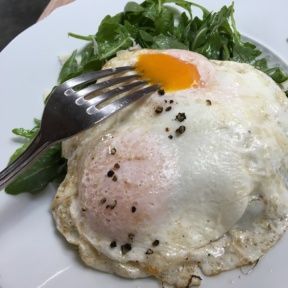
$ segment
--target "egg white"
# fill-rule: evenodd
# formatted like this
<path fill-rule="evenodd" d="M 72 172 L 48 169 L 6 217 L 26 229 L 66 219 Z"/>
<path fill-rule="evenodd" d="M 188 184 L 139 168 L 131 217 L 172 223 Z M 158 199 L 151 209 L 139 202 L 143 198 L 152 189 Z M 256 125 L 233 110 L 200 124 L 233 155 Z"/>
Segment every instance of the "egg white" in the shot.
<path fill-rule="evenodd" d="M 287 138 L 288 124 L 283 115 L 287 115 L 288 103 L 284 93 L 269 77 L 249 65 L 231 62 L 210 61 L 195 53 L 179 50 L 167 50 L 160 53 L 166 53 L 195 64 L 201 77 L 201 87 L 167 93 L 162 97 L 156 93 L 118 113 L 104 122 L 64 142 L 63 153 L 68 160 L 68 174 L 59 188 L 53 204 L 53 215 L 58 229 L 69 242 L 79 246 L 80 255 L 86 264 L 100 270 L 131 278 L 154 276 L 175 287 L 186 287 L 191 284 L 199 284 L 199 267 L 205 275 L 211 275 L 254 262 L 276 243 L 287 227 Z M 134 65 L 139 54 L 156 52 L 152 50 L 123 51 L 104 67 Z M 117 181 L 113 182 L 106 174 L 117 161 L 121 167 L 116 171 Z M 120 247 L 129 242 L 133 248 L 124 254 Z M 182 123 L 174 119 L 178 113 L 185 113 L 186 118 Z M 180 135 L 175 132 L 180 125 L 185 125 L 185 133 Z M 117 206 L 112 211 L 105 207 L 116 200 Z M 156 115 L 155 108 L 160 105 L 165 110 Z M 131 214 L 130 207 L 137 205 L 137 211 Z M 110 152 L 114 146 L 118 150 L 114 156 Z M 152 244 L 156 238 L 160 243 L 156 248 Z M 115 240 L 118 246 L 112 249 L 110 245 Z M 129 239 L 129 234 L 133 234 L 133 239 Z M 154 254 L 147 253 L 150 248 Z M 172 110 L 165 111 L 170 105 Z M 101 204 L 104 196 L 106 203 Z"/>

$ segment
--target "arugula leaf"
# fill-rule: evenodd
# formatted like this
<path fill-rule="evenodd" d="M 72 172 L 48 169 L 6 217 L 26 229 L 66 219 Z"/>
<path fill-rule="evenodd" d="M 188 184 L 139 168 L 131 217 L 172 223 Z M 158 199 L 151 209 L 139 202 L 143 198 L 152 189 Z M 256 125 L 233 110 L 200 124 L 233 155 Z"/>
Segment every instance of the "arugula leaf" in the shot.
<path fill-rule="evenodd" d="M 174 19 L 174 11 L 168 8 L 164 7 L 158 15 L 158 16 L 155 20 L 155 29 L 157 34 L 166 33 L 164 34 L 172 33 L 173 29 Z"/>
<path fill-rule="evenodd" d="M 34 121 L 35 127 L 30 130 L 22 128 L 14 128 L 11 132 L 17 136 L 19 136 L 25 138 L 24 141 L 23 145 L 16 150 L 11 156 L 9 162 L 10 163 L 17 159 L 26 149 L 32 141 L 33 139 L 37 134 L 40 128 L 40 123 L 38 119 L 34 119 Z"/>
<path fill-rule="evenodd" d="M 136 13 L 143 12 L 144 10 L 144 8 L 142 6 L 135 2 L 128 2 L 125 7 L 124 10 L 125 13 L 130 12 Z"/>
<path fill-rule="evenodd" d="M 229 6 L 223 6 L 218 12 L 211 12 L 204 7 L 196 3 L 184 0 L 146 0 L 140 4 L 133 2 L 128 2 L 123 11 L 113 16 L 107 15 L 102 21 L 96 33 L 92 35 L 80 35 L 69 32 L 69 36 L 85 41 L 85 46 L 79 50 L 75 50 L 63 65 L 58 78 L 59 84 L 84 72 L 101 69 L 105 62 L 115 56 L 118 51 L 126 49 L 136 44 L 144 48 L 167 49 L 171 48 L 186 49 L 200 53 L 210 59 L 221 60 L 229 60 L 251 64 L 271 77 L 279 85 L 288 79 L 288 75 L 278 67 L 270 67 L 265 58 L 261 57 L 261 53 L 254 44 L 243 41 L 235 25 L 233 4 Z M 38 159 L 31 168 L 21 175 L 5 189 L 8 193 L 17 194 L 25 191 L 34 193 L 44 188 L 49 182 L 65 175 L 66 161 L 61 156 L 61 145 L 55 145 Z M 12 133 L 25 138 L 25 143 L 11 156 L 11 161 L 17 158 L 27 147 L 39 130 L 40 123 L 39 119 L 32 131 L 20 128 L 14 129 Z M 202 17 L 194 16 L 195 9 L 200 10 Z M 181 8 L 183 12 L 176 10 L 175 5 Z"/>
<path fill-rule="evenodd" d="M 242 41 L 241 36 L 236 27 L 234 17 L 234 5 L 224 6 L 217 12 L 210 12 L 204 7 L 196 3 L 183 0 L 147 0 L 140 4 L 133 2 L 128 2 L 125 7 L 124 11 L 114 16 L 106 16 L 102 21 L 96 36 L 85 36 L 70 34 L 72 36 L 89 42 L 88 47 L 91 51 L 87 55 L 82 52 L 78 52 L 77 56 L 80 61 L 76 69 L 75 51 L 64 65 L 60 75 L 65 75 L 65 79 L 71 75 L 91 70 L 96 70 L 120 50 L 126 49 L 135 44 L 137 44 L 144 48 L 168 49 L 169 48 L 188 49 L 202 54 L 210 59 L 221 60 L 231 60 L 250 64 L 266 73 L 274 79 L 279 84 L 283 82 L 287 79 L 287 74 L 277 67 L 269 67 L 266 60 L 260 58 L 261 53 L 254 44 Z M 202 13 L 202 17 L 193 17 L 193 13 L 194 9 L 199 9 Z M 184 9 L 186 11 L 181 13 L 170 6 L 170 4 L 174 4 Z"/>
<path fill-rule="evenodd" d="M 102 21 L 99 27 L 98 31 L 96 35 L 96 38 L 98 42 L 113 41 L 114 38 L 117 37 L 120 30 L 120 27 L 122 27 L 118 25 L 121 23 L 122 14 L 121 13 L 112 17 L 109 15 L 106 16 Z"/>
<path fill-rule="evenodd" d="M 275 67 L 273 68 L 268 69 L 265 71 L 263 71 L 267 74 L 276 82 L 281 83 L 286 81 L 287 79 L 288 81 L 288 75 L 283 72 L 279 67 Z"/>
<path fill-rule="evenodd" d="M 181 7 L 187 11 L 191 19 L 192 17 L 192 12 L 191 7 L 193 6 L 199 8 L 202 12 L 204 17 L 207 17 L 205 16 L 209 15 L 209 11 L 204 7 L 198 4 L 193 2 L 189 2 L 184 0 L 161 0 L 162 3 L 170 3 L 175 4 L 180 7 Z"/>
<path fill-rule="evenodd" d="M 23 128 L 14 128 L 12 131 L 12 133 L 18 136 L 21 136 L 25 138 L 32 139 L 34 137 L 35 133 L 35 131 L 39 129 L 38 127 L 34 127 L 32 130 L 28 130 Z"/>
<path fill-rule="evenodd" d="M 62 83 L 71 78 L 75 77 L 79 71 L 77 61 L 76 59 L 77 55 L 77 51 L 76 49 L 66 61 L 62 67 L 58 79 L 59 82 Z"/>
<path fill-rule="evenodd" d="M 10 184 L 4 190 L 9 194 L 15 195 L 24 192 L 36 193 L 42 190 L 52 181 L 58 179 L 58 180 L 63 179 L 66 173 L 66 160 L 61 157 L 61 144 L 58 144 L 48 149 L 44 154 L 43 154 L 33 163 L 31 167 L 26 170 L 21 174 Z M 21 128 L 13 129 L 13 133 L 18 136 L 23 137 L 25 141 L 23 145 L 14 152 L 10 159 L 9 163 L 10 163 L 17 159 L 27 148 L 37 134 L 40 128 L 40 121 L 34 118 L 35 126 L 33 129 L 29 130 Z"/>
<path fill-rule="evenodd" d="M 122 29 L 117 35 L 114 39 L 114 40 L 109 42 L 105 41 L 101 43 L 99 43 L 99 59 L 102 60 L 110 59 L 111 57 L 115 56 L 118 51 L 120 50 L 124 50 L 132 46 L 133 44 L 133 40 L 130 36 L 127 30 Z"/>
<path fill-rule="evenodd" d="M 155 36 L 153 39 L 153 43 L 151 47 L 151 48 L 158 49 L 167 49 L 171 48 L 178 49 L 186 49 L 186 51 L 188 47 L 184 44 L 180 42 L 175 38 L 171 36 L 166 36 L 162 34 L 158 36 Z"/>
<path fill-rule="evenodd" d="M 61 156 L 61 145 L 57 144 L 49 149 L 46 153 L 39 157 L 36 161 L 31 167 L 26 170 L 19 176 L 9 185 L 4 190 L 9 194 L 17 195 L 18 194 L 26 191 L 31 193 L 35 193 L 40 191 L 44 189 L 50 182 L 56 179 L 63 179 L 66 173 L 66 161 Z M 24 147 L 27 147 L 26 143 Z"/>

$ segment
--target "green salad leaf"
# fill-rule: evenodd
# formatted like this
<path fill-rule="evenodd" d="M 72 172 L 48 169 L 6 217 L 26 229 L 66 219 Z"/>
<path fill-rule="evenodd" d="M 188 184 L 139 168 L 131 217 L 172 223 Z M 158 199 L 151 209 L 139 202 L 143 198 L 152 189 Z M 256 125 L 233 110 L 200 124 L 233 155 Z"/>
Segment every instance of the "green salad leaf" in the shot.
<path fill-rule="evenodd" d="M 69 36 L 85 41 L 84 48 L 74 51 L 63 65 L 59 75 L 59 83 L 83 73 L 94 70 L 98 70 L 119 51 L 138 45 L 143 48 L 166 49 L 172 48 L 185 49 L 197 52 L 210 59 L 221 60 L 230 60 L 250 64 L 269 75 L 279 85 L 288 79 L 287 74 L 278 67 L 269 67 L 266 59 L 261 56 L 261 52 L 254 44 L 243 41 L 236 27 L 234 19 L 234 5 L 224 6 L 217 12 L 211 12 L 204 7 L 196 3 L 184 0 L 147 0 L 142 3 L 128 2 L 122 12 L 112 16 L 108 15 L 102 21 L 96 34 L 90 35 L 80 35 L 69 32 Z M 65 161 L 61 156 L 61 145 L 56 145 L 49 150 L 11 184 L 6 189 L 7 193 L 17 194 L 23 192 L 35 192 L 41 190 L 51 181 L 65 175 L 66 167 Z M 25 138 L 27 142 L 15 152 L 11 159 L 14 159 L 24 151 L 39 128 L 39 123 L 32 130 L 14 129 L 14 133 Z M 194 16 L 196 10 L 200 11 L 201 16 Z M 181 8 L 176 10 L 175 5 Z"/>
<path fill-rule="evenodd" d="M 35 161 L 32 166 L 27 169 L 10 184 L 5 188 L 5 191 L 10 194 L 16 195 L 25 192 L 35 193 L 40 191 L 44 189 L 51 181 L 61 181 L 64 177 L 66 173 L 66 161 L 61 155 L 61 144 L 56 144 L 50 148 Z M 14 134 L 23 138 L 24 142 L 22 146 L 16 150 L 10 158 L 10 162 L 14 161 L 17 158 L 23 153 L 37 134 L 39 130 L 40 126 L 40 121 L 34 118 L 35 125 L 33 129 L 28 130 L 21 128 L 16 128 L 12 130 Z"/>
<path fill-rule="evenodd" d="M 71 78 L 75 77 L 79 73 L 78 70 L 79 70 L 78 67 L 76 58 L 77 54 L 77 50 L 75 50 L 66 61 L 62 67 L 61 72 L 60 70 L 59 78 L 61 78 L 63 82 Z"/>
<path fill-rule="evenodd" d="M 234 5 L 224 6 L 217 12 L 210 12 L 204 7 L 193 2 L 182 0 L 147 0 L 140 4 L 133 2 L 128 2 L 125 7 L 124 11 L 114 16 L 107 15 L 102 21 L 96 34 L 86 36 L 70 33 L 70 36 L 84 40 L 88 42 L 84 48 L 76 53 L 79 59 L 77 68 L 75 70 L 75 62 L 71 61 L 75 56 L 75 50 L 64 65 L 59 77 L 59 82 L 65 81 L 69 75 L 66 71 L 72 71 L 80 74 L 92 70 L 98 70 L 106 61 L 115 56 L 118 51 L 128 48 L 135 44 L 139 44 L 142 48 L 165 49 L 173 48 L 182 49 L 186 49 L 200 53 L 210 59 L 221 60 L 228 60 L 250 64 L 271 76 L 275 82 L 280 84 L 288 79 L 287 74 L 277 67 L 269 67 L 265 58 L 261 58 L 261 52 L 254 44 L 242 41 L 241 36 L 236 27 L 234 17 Z M 199 9 L 203 17 L 193 16 L 195 9 Z M 185 10 L 182 13 L 169 4 L 175 4 Z M 87 55 L 87 50 L 90 51 Z"/>

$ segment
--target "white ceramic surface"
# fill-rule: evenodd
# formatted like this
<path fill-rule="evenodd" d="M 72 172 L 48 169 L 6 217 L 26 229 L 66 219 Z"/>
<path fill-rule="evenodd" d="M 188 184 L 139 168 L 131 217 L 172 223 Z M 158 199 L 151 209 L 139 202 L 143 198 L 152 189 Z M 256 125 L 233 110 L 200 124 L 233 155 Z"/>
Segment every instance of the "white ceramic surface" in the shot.
<path fill-rule="evenodd" d="M 46 19 L 28 29 L 9 44 L 0 54 L 0 77 L 1 85 L 0 92 L 1 96 L 0 113 L 0 169 L 4 168 L 9 156 L 18 144 L 13 141 L 10 131 L 15 127 L 31 127 L 33 117 L 41 115 L 43 93 L 53 86 L 56 80 L 59 67 L 57 56 L 65 54 L 78 47 L 82 47 L 82 42 L 77 40 L 68 38 L 66 33 L 71 31 L 82 34 L 90 34 L 96 31 L 100 20 L 107 14 L 113 14 L 122 10 L 127 0 L 107 0 L 103 1 L 87 0 L 79 0 L 72 4 L 59 9 Z M 25 195 L 12 197 L 1 192 L 0 197 L 0 288 L 54 288 L 63 287 L 76 288 L 81 287 L 90 288 L 94 287 L 109 288 L 115 287 L 124 288 L 156 288 L 161 286 L 155 281 L 150 279 L 132 281 L 123 279 L 86 268 L 79 260 L 77 255 L 56 232 L 53 223 L 50 212 L 50 203 L 56 189 L 51 186 L 38 196 Z M 287 21 L 288 2 L 283 0 L 235 0 L 236 18 L 240 32 L 258 41 L 271 49 L 283 59 L 288 59 L 288 42 Z M 205 278 L 203 282 L 203 288 L 253 288 L 257 287 L 268 288 L 274 287 L 281 288 L 287 287 L 288 233 L 262 260 L 248 276 L 237 270 L 222 274 L 216 277 Z M 211 9 L 217 9 L 231 1 L 219 0 L 201 0 L 197 1 Z"/>

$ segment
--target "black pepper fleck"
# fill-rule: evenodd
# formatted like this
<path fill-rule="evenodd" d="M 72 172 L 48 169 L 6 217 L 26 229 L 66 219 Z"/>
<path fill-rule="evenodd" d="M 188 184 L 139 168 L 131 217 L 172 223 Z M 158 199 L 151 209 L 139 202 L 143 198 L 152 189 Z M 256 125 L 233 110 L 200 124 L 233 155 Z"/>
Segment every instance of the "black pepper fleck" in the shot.
<path fill-rule="evenodd" d="M 172 108 L 173 107 L 169 106 L 165 109 L 166 112 L 167 110 L 167 112 L 171 110 Z"/>
<path fill-rule="evenodd" d="M 101 203 L 102 205 L 108 200 L 106 198 L 102 198 L 100 201 L 100 205 Z"/>
<path fill-rule="evenodd" d="M 115 169 L 119 169 L 120 168 L 120 164 L 119 163 L 115 163 L 114 168 Z"/>
<path fill-rule="evenodd" d="M 136 212 L 136 207 L 134 206 L 131 207 L 131 212 L 134 213 Z"/>
<path fill-rule="evenodd" d="M 163 101 L 166 103 L 169 101 L 165 100 Z"/>
<path fill-rule="evenodd" d="M 169 132 L 169 128 L 167 126 L 165 129 L 166 132 Z"/>
<path fill-rule="evenodd" d="M 161 96 L 165 95 L 165 90 L 163 89 L 159 89 L 158 92 L 159 95 Z"/>
<path fill-rule="evenodd" d="M 161 106 L 157 106 L 155 109 L 155 113 L 159 114 L 162 113 L 163 109 L 163 107 Z"/>
<path fill-rule="evenodd" d="M 113 147 L 110 152 L 112 155 L 115 155 L 117 150 L 115 149 L 117 148 Z"/>
<path fill-rule="evenodd" d="M 128 253 L 132 248 L 131 244 L 129 243 L 125 243 L 127 244 L 121 245 L 121 249 L 122 255 L 124 255 Z"/>
<path fill-rule="evenodd" d="M 113 200 L 115 201 L 111 204 L 106 205 L 106 209 L 111 209 L 112 210 L 116 207 L 117 203 L 117 200 Z"/>
<path fill-rule="evenodd" d="M 112 178 L 112 181 L 116 182 L 117 180 L 117 176 L 115 174 Z"/>
<path fill-rule="evenodd" d="M 154 253 L 152 249 L 148 249 L 145 254 L 148 255 L 150 255 Z"/>
<path fill-rule="evenodd" d="M 82 212 L 86 212 L 88 210 L 85 208 L 81 208 Z"/>
<path fill-rule="evenodd" d="M 178 126 L 180 127 L 176 129 L 176 133 L 179 134 L 183 134 L 184 133 L 186 129 L 184 125 L 180 125 L 182 126 Z"/>
<path fill-rule="evenodd" d="M 213 105 L 212 104 L 211 100 L 207 99 L 206 102 L 207 105 L 209 106 Z"/>
<path fill-rule="evenodd" d="M 169 102 L 170 104 L 174 103 L 174 100 L 170 100 Z"/>
<path fill-rule="evenodd" d="M 171 135 L 168 136 L 169 139 L 173 139 L 173 136 Z"/>
<path fill-rule="evenodd" d="M 186 118 L 186 114 L 184 113 L 178 113 L 176 116 L 176 120 L 180 121 L 178 122 L 183 122 Z"/>
<path fill-rule="evenodd" d="M 156 247 L 157 246 L 161 243 L 160 242 L 159 240 L 154 240 L 152 244 L 152 246 Z"/>
<path fill-rule="evenodd" d="M 129 233 L 128 235 L 128 239 L 131 241 L 133 241 L 135 236 L 133 233 Z"/>
<path fill-rule="evenodd" d="M 110 248 L 114 248 L 118 246 L 117 245 L 116 241 L 112 241 L 110 244 Z"/>
<path fill-rule="evenodd" d="M 113 170 L 109 170 L 107 173 L 108 178 L 109 177 L 112 177 L 114 175 L 114 171 Z"/>

